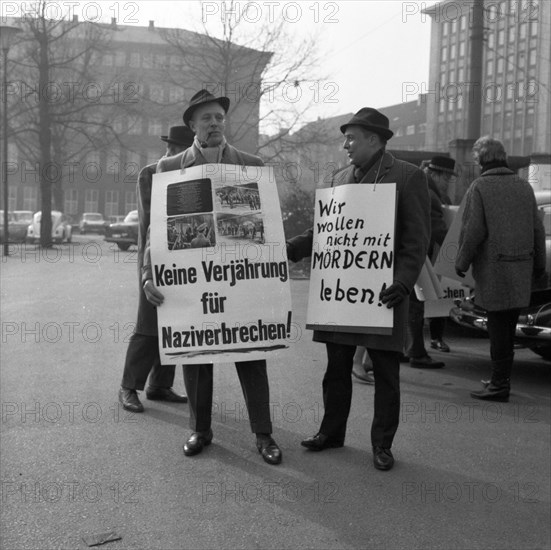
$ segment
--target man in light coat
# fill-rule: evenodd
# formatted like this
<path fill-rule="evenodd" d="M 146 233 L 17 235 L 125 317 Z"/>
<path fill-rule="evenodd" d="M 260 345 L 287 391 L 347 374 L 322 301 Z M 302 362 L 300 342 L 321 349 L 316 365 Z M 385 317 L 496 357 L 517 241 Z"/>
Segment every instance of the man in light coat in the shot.
<path fill-rule="evenodd" d="M 399 366 L 405 338 L 408 311 L 409 295 L 419 275 L 427 253 L 430 236 L 429 194 L 425 174 L 412 164 L 398 160 L 385 150 L 387 140 L 393 136 L 387 116 L 372 108 L 363 108 L 346 124 L 340 128 L 345 137 L 344 148 L 348 153 L 350 165 L 333 176 L 332 186 L 354 183 L 397 184 L 397 197 L 393 282 L 379 297 L 388 308 L 394 308 L 394 325 L 390 336 L 366 333 L 314 331 L 314 340 L 326 343 L 328 363 L 322 385 L 325 413 L 317 434 L 302 441 L 302 445 L 312 451 L 344 446 L 346 426 L 351 404 L 352 390 L 351 374 L 356 346 L 366 346 L 373 363 L 375 384 L 374 415 L 371 430 L 374 466 L 381 470 L 389 470 L 395 464 L 391 448 L 399 423 L 400 405 Z M 313 234 L 311 230 L 289 240 L 287 250 L 289 259 L 295 262 L 312 254 Z"/>
<path fill-rule="evenodd" d="M 485 382 L 483 390 L 471 392 L 471 396 L 477 399 L 508 402 L 510 393 L 510 378 L 514 355 L 514 337 L 520 309 L 529 305 L 533 280 L 542 276 L 545 272 L 546 253 L 545 246 L 545 232 L 542 221 L 539 216 L 534 192 L 529 183 L 521 179 L 508 167 L 506 153 L 503 145 L 499 140 L 486 136 L 478 139 L 473 148 L 473 156 L 481 167 L 481 176 L 473 181 L 467 192 L 455 268 L 461 278 L 472 264 L 475 283 L 475 302 L 488 311 L 488 328 L 492 366 L 491 381 Z"/>
<path fill-rule="evenodd" d="M 178 155 L 160 160 L 157 169 L 158 173 L 209 163 L 218 163 L 248 166 L 263 166 L 263 162 L 259 157 L 243 152 L 228 144 L 224 135 L 226 116 L 231 101 L 226 97 L 217 98 L 205 90 L 201 90 L 191 98 L 189 107 L 183 114 L 184 123 L 195 132 L 195 138 L 192 146 Z M 279 464 L 282 459 L 281 450 L 271 436 L 272 430 L 269 402 L 269 388 L 266 364 L 265 360 L 236 362 L 236 368 L 246 402 L 252 432 L 256 434 L 256 447 L 267 464 Z M 184 379 L 189 400 L 191 435 L 183 446 L 185 456 L 191 456 L 201 453 L 204 447 L 211 443 L 213 436 L 211 427 L 213 384 L 213 364 L 184 365 Z M 164 298 L 162 293 L 153 285 L 149 246 L 146 246 L 146 256 L 142 273 L 142 280 L 147 298 L 155 307 L 161 307 Z"/>

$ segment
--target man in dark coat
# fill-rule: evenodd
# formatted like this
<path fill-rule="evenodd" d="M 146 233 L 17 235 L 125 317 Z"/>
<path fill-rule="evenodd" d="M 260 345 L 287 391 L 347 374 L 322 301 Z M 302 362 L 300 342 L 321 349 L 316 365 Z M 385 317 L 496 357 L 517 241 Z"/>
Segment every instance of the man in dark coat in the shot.
<path fill-rule="evenodd" d="M 437 245 L 443 244 L 448 229 L 446 224 L 442 204 L 451 202 L 447 196 L 448 185 L 455 174 L 455 160 L 444 156 L 435 156 L 430 161 L 425 170 L 427 177 L 430 201 L 431 235 L 428 254 L 431 260 Z M 444 362 L 433 360 L 427 353 L 424 342 L 424 322 L 425 310 L 423 301 L 419 301 L 414 290 L 410 297 L 408 324 L 410 341 L 407 353 L 411 366 L 417 368 L 440 368 L 444 366 Z M 436 318 L 430 320 L 431 338 L 431 347 L 440 351 L 450 352 L 449 348 L 443 340 L 445 318 Z"/>
<path fill-rule="evenodd" d="M 478 138 L 473 147 L 473 156 L 481 166 L 481 176 L 473 181 L 466 194 L 458 252 L 455 264 L 456 273 L 462 277 L 471 265 L 475 286 L 475 302 L 488 312 L 488 328 L 492 369 L 491 381 L 485 382 L 483 390 L 470 392 L 472 397 L 477 399 L 508 402 L 510 393 L 510 379 L 514 356 L 514 337 L 520 309 L 529 305 L 533 280 L 545 274 L 546 256 L 544 226 L 539 214 L 533 189 L 528 182 L 519 178 L 507 165 L 507 156 L 503 145 L 500 141 L 489 136 Z"/>
<path fill-rule="evenodd" d="M 201 90 L 191 98 L 189 106 L 183 116 L 184 122 L 196 133 L 192 147 L 176 156 L 160 160 L 157 169 L 159 173 L 209 163 L 235 164 L 245 166 L 263 166 L 263 162 L 259 157 L 240 151 L 228 144 L 224 135 L 226 116 L 230 102 L 226 96 L 217 98 L 205 90 Z M 252 432 L 256 434 L 256 446 L 265 461 L 270 464 L 280 464 L 282 457 L 281 450 L 271 436 L 272 430 L 269 403 L 269 387 L 265 360 L 235 362 L 236 368 L 246 402 Z M 213 384 L 213 364 L 208 364 L 184 365 L 184 378 L 190 406 L 190 426 L 193 432 L 184 445 L 183 449 L 186 456 L 198 455 L 212 441 L 213 435 L 211 427 Z M 162 293 L 153 285 L 149 248 L 146 246 L 146 256 L 142 273 L 142 280 L 147 298 L 156 307 L 161 306 L 164 298 Z"/>
<path fill-rule="evenodd" d="M 352 395 L 351 373 L 356 346 L 366 346 L 373 363 L 375 383 L 374 414 L 371 432 L 374 467 L 383 470 L 391 469 L 394 463 L 391 447 L 399 422 L 400 409 L 399 360 L 404 344 L 409 296 L 422 268 L 429 244 L 430 230 L 429 196 L 425 174 L 412 164 L 398 160 L 385 150 L 387 140 L 393 136 L 387 116 L 371 108 L 363 108 L 346 124 L 340 127 L 345 139 L 343 147 L 347 150 L 350 166 L 333 175 L 332 186 L 354 183 L 397 183 L 397 197 L 393 282 L 378 298 L 389 308 L 394 308 L 394 322 L 391 335 L 360 333 L 314 331 L 314 340 L 326 343 L 328 363 L 322 386 L 325 412 L 319 432 L 301 443 L 305 447 L 314 451 L 343 446 Z M 294 262 L 312 254 L 313 234 L 311 230 L 288 241 L 288 258 Z"/>
<path fill-rule="evenodd" d="M 151 372 L 146 393 L 147 399 L 186 403 L 187 397 L 176 394 L 172 389 L 175 373 L 175 365 L 161 365 L 158 344 L 157 317 L 155 308 L 146 299 L 141 282 L 141 276 L 147 232 L 150 222 L 152 177 L 156 170 L 157 162 L 143 168 L 139 173 L 137 189 L 139 222 L 138 235 L 138 271 L 140 282 L 138 313 L 136 327 L 129 341 L 119 396 L 119 400 L 124 409 L 134 412 L 143 412 L 144 408 L 136 392 L 143 390 L 148 376 Z M 161 140 L 166 143 L 166 155 L 172 156 L 188 148 L 193 142 L 194 134 L 187 126 L 174 126 L 170 128 L 167 136 L 161 136 Z"/>

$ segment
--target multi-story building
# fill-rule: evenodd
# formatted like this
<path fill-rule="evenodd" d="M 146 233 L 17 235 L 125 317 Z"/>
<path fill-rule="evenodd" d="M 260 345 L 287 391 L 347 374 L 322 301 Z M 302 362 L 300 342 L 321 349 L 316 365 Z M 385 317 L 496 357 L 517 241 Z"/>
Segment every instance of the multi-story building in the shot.
<path fill-rule="evenodd" d="M 228 74 L 223 60 L 217 61 L 219 41 L 188 30 L 157 28 L 152 20 L 148 27 L 120 25 L 113 19 L 110 25 L 101 25 L 102 46 L 94 51 L 93 70 L 95 76 L 83 79 L 81 74 L 82 56 L 72 64 L 65 64 L 63 78 L 58 74 L 49 87 L 67 91 L 67 83 L 80 99 L 79 107 L 91 126 L 101 124 L 110 127 L 103 142 L 87 143 L 86 124 L 81 122 L 72 142 L 56 144 L 55 139 L 62 134 L 61 127 L 52 128 L 52 160 L 62 175 L 53 190 L 54 206 L 75 218 L 82 212 L 100 212 L 107 216 L 126 214 L 137 207 L 136 182 L 140 168 L 157 160 L 164 154 L 165 146 L 159 137 L 166 134 L 170 126 L 183 124 L 182 115 L 194 93 L 205 87 L 216 95 L 229 95 L 231 102 L 227 131 L 229 141 L 243 150 L 255 152 L 258 145 L 259 98 L 250 92 L 251 82 L 259 85 L 262 72 L 269 61 L 270 54 L 233 45 L 242 69 Z M 16 144 L 15 136 L 20 135 L 24 122 L 15 115 L 10 118 L 9 151 L 9 209 L 39 210 L 41 180 L 45 174 L 37 153 L 33 159 L 29 151 Z M 83 51 L 90 23 L 73 18 L 73 30 L 64 37 L 63 48 L 66 59 Z M 17 99 L 22 102 L 39 96 L 38 82 L 26 82 L 27 94 Z M 10 51 L 10 57 L 15 63 L 25 55 L 24 48 L 16 45 Z M 100 108 L 98 95 L 111 98 L 107 109 Z M 8 24 L 26 30 L 25 20 L 13 19 Z M 66 106 L 77 111 L 76 101 Z M 23 80 L 20 87 L 14 84 L 13 89 L 23 90 Z M 32 150 L 38 152 L 38 139 Z M 246 102 L 240 99 L 246 90 Z"/>
<path fill-rule="evenodd" d="M 551 81 L 551 3 L 547 0 L 484 0 L 482 21 L 484 32 L 482 52 L 482 80 L 470 86 L 470 62 L 473 13 L 473 0 L 452 1 L 445 0 L 423 11 L 432 19 L 429 79 L 425 88 L 427 103 L 426 148 L 446 150 L 450 140 L 467 138 L 468 105 L 476 93 L 482 95 L 480 135 L 489 134 L 501 139 L 510 155 L 550 154 L 551 150 L 551 117 L 550 113 Z"/>

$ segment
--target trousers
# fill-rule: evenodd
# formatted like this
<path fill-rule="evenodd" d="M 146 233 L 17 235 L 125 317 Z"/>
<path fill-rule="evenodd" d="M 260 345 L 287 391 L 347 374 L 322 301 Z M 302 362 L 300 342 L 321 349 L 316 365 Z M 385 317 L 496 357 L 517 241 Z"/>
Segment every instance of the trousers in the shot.
<path fill-rule="evenodd" d="M 140 391 L 144 389 L 148 375 L 150 375 L 149 386 L 153 388 L 171 388 L 173 384 L 175 375 L 175 365 L 161 365 L 160 360 L 158 344 L 158 337 L 156 336 L 133 333 L 130 338 L 127 350 L 121 385 L 124 388 Z"/>
<path fill-rule="evenodd" d="M 337 441 L 344 442 L 346 433 L 346 429 L 352 398 L 352 381 L 351 374 L 356 347 L 344 344 L 326 343 L 328 360 L 327 367 L 322 384 L 324 408 L 324 415 L 319 432 Z M 368 352 L 372 361 L 375 384 L 374 412 L 371 430 L 371 442 L 373 446 L 380 446 L 386 448 L 391 448 L 399 423 L 400 407 L 400 387 L 399 383 L 400 353 L 393 351 L 372 349 L 368 348 Z"/>
<path fill-rule="evenodd" d="M 249 418 L 252 433 L 272 434 L 272 425 L 270 417 L 270 402 L 268 378 L 265 360 L 236 362 L 235 365 L 244 396 Z M 184 378 L 190 413 L 190 427 L 193 432 L 207 431 L 211 428 L 213 400 L 213 364 L 197 364 L 195 365 L 184 365 Z M 223 403 L 219 403 L 217 409 L 222 410 Z M 228 409 L 234 411 L 233 407 Z"/>

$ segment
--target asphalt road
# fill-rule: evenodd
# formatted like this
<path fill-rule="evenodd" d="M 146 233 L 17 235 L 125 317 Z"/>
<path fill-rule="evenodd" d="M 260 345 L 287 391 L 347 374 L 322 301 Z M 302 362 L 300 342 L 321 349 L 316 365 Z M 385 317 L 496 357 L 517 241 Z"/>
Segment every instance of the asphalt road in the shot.
<path fill-rule="evenodd" d="M 268 360 L 275 437 L 284 452 L 281 466 L 265 465 L 255 448 L 234 366 L 221 364 L 215 368 L 213 444 L 197 457 L 185 458 L 181 447 L 188 433 L 188 406 L 143 400 L 147 412 L 135 416 L 120 409 L 117 398 L 126 347 L 135 320 L 137 285 L 135 249 L 124 253 L 94 236 L 75 236 L 76 243 L 45 251 L 22 246 L 0 262 L 2 343 L 1 348 L 1 549 L 87 548 L 81 537 L 113 530 L 123 538 L 104 547 L 112 549 L 279 549 L 283 548 L 320 549 L 384 548 L 393 549 L 541 549 L 550 547 L 550 403 L 551 365 L 528 350 L 517 350 L 511 402 L 505 404 L 474 401 L 468 395 L 488 373 L 488 342 L 457 330 L 447 331 L 452 353 L 443 355 L 447 366 L 435 372 L 402 367 L 402 419 L 393 449 L 397 462 L 392 472 L 379 472 L 372 467 L 369 436 L 373 404 L 373 387 L 355 383 L 346 447 L 313 454 L 300 447 L 301 438 L 316 433 L 323 410 L 320 387 L 325 363 L 325 347 L 311 342 L 311 333 L 305 330 L 291 349 Z M 304 326 L 308 280 L 292 281 L 295 321 Z M 182 374 L 178 368 L 175 389 L 184 393 Z"/>

